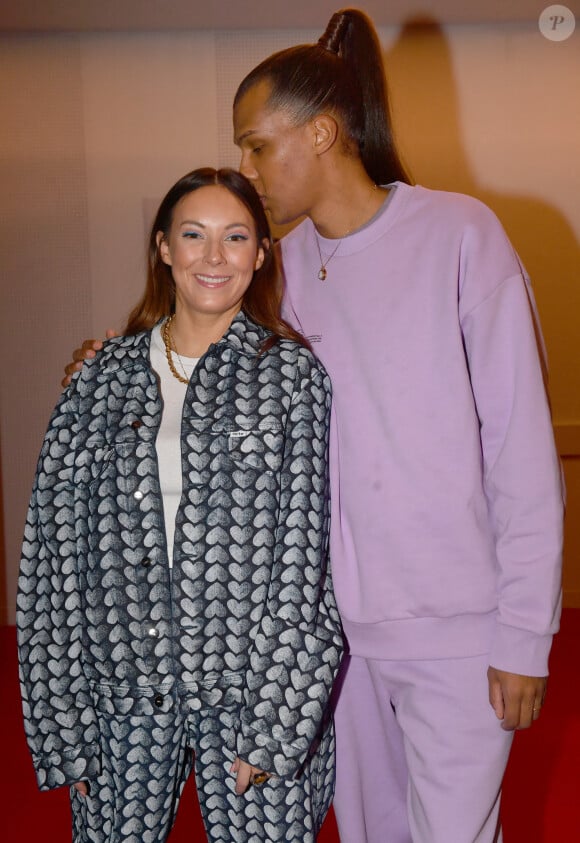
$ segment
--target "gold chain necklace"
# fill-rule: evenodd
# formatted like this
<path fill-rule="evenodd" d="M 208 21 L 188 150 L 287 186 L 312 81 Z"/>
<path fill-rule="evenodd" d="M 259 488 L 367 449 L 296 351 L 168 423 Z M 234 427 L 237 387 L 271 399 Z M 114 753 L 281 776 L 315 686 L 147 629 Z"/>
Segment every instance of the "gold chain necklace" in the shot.
<path fill-rule="evenodd" d="M 181 376 L 175 367 L 172 356 L 172 351 L 173 349 L 179 358 L 179 356 L 172 338 L 170 326 L 175 314 L 173 314 L 167 318 L 162 327 L 161 332 L 165 348 L 166 355 L 169 368 L 173 376 L 179 381 L 184 384 L 189 384 L 189 380 L 185 377 Z"/>

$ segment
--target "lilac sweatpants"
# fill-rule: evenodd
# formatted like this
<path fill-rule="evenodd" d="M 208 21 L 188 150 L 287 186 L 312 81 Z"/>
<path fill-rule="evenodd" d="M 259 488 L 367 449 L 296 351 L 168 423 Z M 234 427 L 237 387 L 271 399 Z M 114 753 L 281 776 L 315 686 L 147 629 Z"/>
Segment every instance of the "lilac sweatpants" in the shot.
<path fill-rule="evenodd" d="M 514 734 L 503 730 L 488 701 L 487 660 L 486 656 L 430 661 L 380 661 L 351 656 L 345 670 L 336 707 L 337 753 L 337 781 L 334 805 L 341 843 L 499 843 L 502 839 L 499 823 L 500 788 Z"/>

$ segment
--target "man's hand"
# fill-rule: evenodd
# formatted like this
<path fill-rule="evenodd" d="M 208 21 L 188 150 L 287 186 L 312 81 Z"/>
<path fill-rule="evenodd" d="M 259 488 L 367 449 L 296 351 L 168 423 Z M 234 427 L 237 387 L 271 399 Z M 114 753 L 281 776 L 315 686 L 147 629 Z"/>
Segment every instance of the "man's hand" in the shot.
<path fill-rule="evenodd" d="M 546 691 L 547 677 L 534 677 L 511 673 L 489 667 L 488 672 L 489 694 L 489 700 L 498 719 L 502 721 L 502 728 L 506 730 L 523 729 L 529 728 L 535 720 L 539 718 Z"/>
<path fill-rule="evenodd" d="M 72 356 L 73 362 L 69 363 L 65 368 L 65 376 L 61 382 L 61 386 L 65 387 L 69 385 L 73 374 L 82 368 L 82 362 L 86 359 L 93 358 L 98 351 L 102 349 L 103 345 L 101 340 L 90 339 L 84 341 L 81 348 L 75 349 Z M 118 335 L 114 329 L 107 329 L 105 338 L 110 339 Z"/>

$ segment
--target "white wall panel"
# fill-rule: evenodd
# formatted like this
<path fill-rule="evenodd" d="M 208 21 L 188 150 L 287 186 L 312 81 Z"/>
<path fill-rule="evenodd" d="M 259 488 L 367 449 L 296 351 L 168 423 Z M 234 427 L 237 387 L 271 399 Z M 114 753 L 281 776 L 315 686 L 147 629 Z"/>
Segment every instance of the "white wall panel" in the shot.
<path fill-rule="evenodd" d="M 49 413 L 58 396 L 61 364 L 69 354 L 73 338 L 87 333 L 90 323 L 90 277 L 87 218 L 87 187 L 85 175 L 83 109 L 78 36 L 67 36 L 50 40 L 36 38 L 0 39 L 0 282 L 1 288 L 0 329 L 0 358 L 2 365 L 0 384 L 0 430 L 2 453 L 7 595 L 12 619 L 21 538 L 34 468 Z"/>
<path fill-rule="evenodd" d="M 168 188 L 180 177 L 194 167 L 217 164 L 217 111 L 214 39 L 210 33 L 184 33 L 92 35 L 82 39 L 82 72 L 92 293 L 91 321 L 93 334 L 101 336 L 105 327 L 121 328 L 125 317 L 142 290 L 145 268 L 145 243 L 151 215 Z"/>

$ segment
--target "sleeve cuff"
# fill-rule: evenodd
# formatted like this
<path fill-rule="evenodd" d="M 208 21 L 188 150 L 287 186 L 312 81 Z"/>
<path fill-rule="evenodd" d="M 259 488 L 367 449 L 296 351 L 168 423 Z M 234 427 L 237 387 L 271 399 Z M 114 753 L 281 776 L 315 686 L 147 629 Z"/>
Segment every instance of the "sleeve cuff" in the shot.
<path fill-rule="evenodd" d="M 34 758 L 34 764 L 38 788 L 43 792 L 67 785 L 71 785 L 78 781 L 94 779 L 100 772 L 100 764 L 97 747 L 90 747 L 73 755 L 52 756 L 48 758 Z"/>
<path fill-rule="evenodd" d="M 553 638 L 553 634 L 540 635 L 523 629 L 501 624 L 497 624 L 490 654 L 490 665 L 499 670 L 522 675 L 538 677 L 548 675 L 548 660 Z"/>
<path fill-rule="evenodd" d="M 241 723 L 235 738 L 235 754 L 240 758 L 253 766 L 282 778 L 292 778 L 297 774 L 303 764 L 309 749 L 308 741 L 304 741 L 304 745 L 297 746 L 292 744 L 277 741 L 273 737 L 257 731 L 248 725 Z"/>

